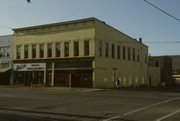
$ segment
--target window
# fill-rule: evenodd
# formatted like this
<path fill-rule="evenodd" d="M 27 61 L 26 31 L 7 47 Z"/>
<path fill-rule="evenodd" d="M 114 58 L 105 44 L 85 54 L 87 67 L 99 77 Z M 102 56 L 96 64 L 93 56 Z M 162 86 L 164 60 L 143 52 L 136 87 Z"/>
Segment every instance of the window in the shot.
<path fill-rule="evenodd" d="M 21 46 L 17 46 L 16 49 L 16 58 L 19 59 L 21 58 Z"/>
<path fill-rule="evenodd" d="M 140 54 L 139 49 L 137 51 L 137 62 L 141 61 L 140 60 L 140 56 L 139 58 Z"/>
<path fill-rule="evenodd" d="M 126 58 L 126 48 L 127 47 L 123 46 L 123 60 L 127 59 Z"/>
<path fill-rule="evenodd" d="M 117 55 L 118 59 L 122 58 L 121 57 L 121 49 L 119 44 L 117 47 L 117 52 L 118 50 Z"/>
<path fill-rule="evenodd" d="M 147 63 L 147 54 L 145 54 L 145 63 Z"/>
<path fill-rule="evenodd" d="M 133 53 L 132 58 L 134 62 L 135 60 L 135 48 L 133 48 Z"/>
<path fill-rule="evenodd" d="M 60 57 L 60 43 L 56 43 L 56 57 Z"/>
<path fill-rule="evenodd" d="M 36 58 L 36 45 L 34 43 L 32 46 L 32 58 Z"/>
<path fill-rule="evenodd" d="M 28 45 L 25 45 L 24 48 L 24 58 L 27 59 L 28 57 Z"/>
<path fill-rule="evenodd" d="M 0 47 L 0 57 L 3 57 L 2 47 Z"/>
<path fill-rule="evenodd" d="M 106 41 L 105 46 L 105 57 L 108 57 L 109 55 L 109 45 Z"/>
<path fill-rule="evenodd" d="M 8 51 L 10 51 L 10 47 L 8 46 L 4 47 L 0 47 L 0 57 L 9 57 L 10 56 L 10 52 Z"/>
<path fill-rule="evenodd" d="M 113 43 L 112 46 L 112 58 L 115 58 L 115 48 Z"/>
<path fill-rule="evenodd" d="M 131 58 L 131 50 L 129 46 L 128 48 L 128 59 L 130 62 Z"/>
<path fill-rule="evenodd" d="M 85 40 L 84 43 L 84 54 L 85 56 L 89 55 L 89 40 Z"/>
<path fill-rule="evenodd" d="M 74 56 L 79 56 L 79 42 L 78 41 L 74 41 Z"/>
<path fill-rule="evenodd" d="M 65 42 L 64 45 L 64 55 L 65 57 L 69 56 L 69 42 Z"/>
<path fill-rule="evenodd" d="M 52 57 L 52 44 L 50 42 L 47 46 L 48 50 L 48 57 Z"/>
<path fill-rule="evenodd" d="M 98 41 L 98 56 L 101 57 L 102 57 L 102 41 Z"/>
<path fill-rule="evenodd" d="M 44 58 L 44 44 L 40 44 L 40 52 L 39 50 L 40 54 L 40 58 Z"/>

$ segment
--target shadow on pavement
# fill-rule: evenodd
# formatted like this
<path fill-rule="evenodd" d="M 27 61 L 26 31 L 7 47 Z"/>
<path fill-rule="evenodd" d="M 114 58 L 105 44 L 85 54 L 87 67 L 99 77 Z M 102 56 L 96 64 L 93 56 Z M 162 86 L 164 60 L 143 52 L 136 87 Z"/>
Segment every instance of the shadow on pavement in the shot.
<path fill-rule="evenodd" d="M 74 119 L 75 117 L 75 119 L 79 118 L 92 119 L 99 119 L 97 120 L 105 119 L 105 117 L 96 116 L 92 116 L 84 115 L 74 114 L 60 113 L 49 112 L 39 111 L 34 111 L 28 110 L 16 109 L 4 108 L 0 108 L 1 111 L 12 111 L 25 113 L 29 113 L 42 114 L 53 115 L 60 116 L 64 116 L 70 118 L 70 117 Z M 55 121 L 61 120 L 59 121 L 72 121 L 72 120 L 60 119 L 52 119 L 50 120 L 50 119 L 46 121 L 56 120 Z M 73 120 L 74 121 L 79 121 L 77 120 Z"/>

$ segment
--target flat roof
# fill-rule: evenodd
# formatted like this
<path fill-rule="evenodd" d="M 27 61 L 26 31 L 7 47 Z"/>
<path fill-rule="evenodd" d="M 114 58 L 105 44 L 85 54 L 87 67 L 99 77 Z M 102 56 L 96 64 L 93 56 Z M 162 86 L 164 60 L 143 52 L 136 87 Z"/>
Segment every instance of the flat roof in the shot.
<path fill-rule="evenodd" d="M 96 18 L 92 17 L 91 18 L 87 18 L 83 19 L 75 20 L 68 21 L 55 23 L 47 24 L 40 25 L 27 27 L 17 28 L 11 30 L 16 31 L 18 31 L 30 29 L 34 29 L 42 27 L 47 27 L 51 26 L 64 25 L 68 24 L 79 23 L 84 22 L 98 20 L 99 21 L 101 21 Z M 101 22 L 103 22 L 102 20 Z"/>

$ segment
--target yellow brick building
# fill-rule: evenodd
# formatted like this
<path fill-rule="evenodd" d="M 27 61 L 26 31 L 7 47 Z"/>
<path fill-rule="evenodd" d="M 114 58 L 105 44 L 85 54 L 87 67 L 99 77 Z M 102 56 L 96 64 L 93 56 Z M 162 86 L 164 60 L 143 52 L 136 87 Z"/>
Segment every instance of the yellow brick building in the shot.
<path fill-rule="evenodd" d="M 15 76 L 14 81 L 15 84 L 40 84 L 44 85 L 55 86 L 78 87 L 111 88 L 115 87 L 116 80 L 119 80 L 121 86 L 127 87 L 128 86 L 138 86 L 147 84 L 147 63 L 148 47 L 141 42 L 136 40 L 121 32 L 101 21 L 95 18 L 89 18 L 85 19 L 71 21 L 51 24 L 28 27 L 23 28 L 13 29 L 14 33 L 13 54 L 14 68 L 14 72 Z"/>

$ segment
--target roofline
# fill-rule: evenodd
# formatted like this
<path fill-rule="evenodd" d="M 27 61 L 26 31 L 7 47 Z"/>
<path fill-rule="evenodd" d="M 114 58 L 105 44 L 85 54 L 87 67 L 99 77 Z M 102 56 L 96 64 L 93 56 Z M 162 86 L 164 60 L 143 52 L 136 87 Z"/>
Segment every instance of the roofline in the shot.
<path fill-rule="evenodd" d="M 75 23 L 79 23 L 88 21 L 92 21 L 96 20 L 101 21 L 99 20 L 98 19 L 94 17 L 89 17 L 91 18 L 87 18 L 75 20 L 68 21 L 55 23 L 46 24 L 34 26 L 27 27 L 17 28 L 11 29 L 14 31 L 18 31 L 31 29 L 35 29 L 41 27 L 47 27 L 52 26 L 63 25 Z"/>
<path fill-rule="evenodd" d="M 13 36 L 13 34 L 9 34 L 11 35 L 4 35 L 0 36 L 1 37 L 6 37 Z"/>

